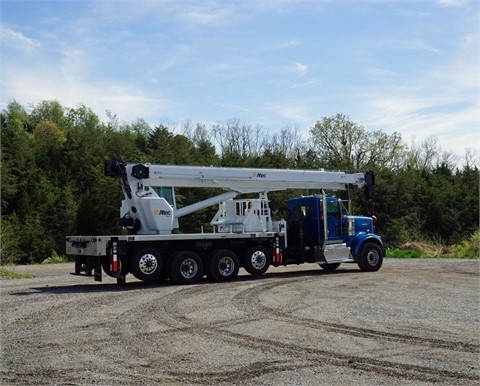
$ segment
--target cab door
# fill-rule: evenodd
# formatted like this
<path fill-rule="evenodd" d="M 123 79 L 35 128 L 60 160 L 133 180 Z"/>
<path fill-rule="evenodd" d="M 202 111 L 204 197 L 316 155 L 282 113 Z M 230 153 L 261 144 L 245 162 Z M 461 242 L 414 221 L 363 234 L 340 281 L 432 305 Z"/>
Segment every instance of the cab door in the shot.
<path fill-rule="evenodd" d="M 300 198 L 292 199 L 288 201 L 288 207 L 289 215 L 287 231 L 288 231 L 288 242 L 290 246 L 296 246 L 319 245 L 321 244 L 322 235 L 320 226 L 321 222 L 320 216 L 319 201 L 317 197 L 304 197 Z"/>
<path fill-rule="evenodd" d="M 329 242 L 337 242 L 344 241 L 345 236 L 346 232 L 346 228 L 345 219 L 342 212 L 342 207 L 341 202 L 337 200 L 333 201 L 327 200 L 326 206 L 327 214 L 328 241 Z"/>

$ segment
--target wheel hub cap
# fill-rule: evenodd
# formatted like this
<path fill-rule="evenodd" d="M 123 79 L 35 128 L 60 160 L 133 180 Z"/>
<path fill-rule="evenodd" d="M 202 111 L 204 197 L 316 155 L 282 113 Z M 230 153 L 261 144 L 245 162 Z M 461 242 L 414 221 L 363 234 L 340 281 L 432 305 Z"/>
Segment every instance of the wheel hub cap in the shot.
<path fill-rule="evenodd" d="M 219 260 L 218 269 L 219 267 L 219 273 L 223 276 L 228 276 L 233 272 L 234 268 L 234 263 L 231 258 L 225 257 L 224 257 Z"/>
<path fill-rule="evenodd" d="M 151 274 L 156 271 L 158 263 L 157 260 L 154 255 L 148 254 L 146 254 L 141 257 L 139 261 L 139 267 L 141 271 L 145 274 Z"/>
<path fill-rule="evenodd" d="M 252 266 L 256 269 L 261 269 L 265 266 L 266 262 L 266 257 L 264 253 L 260 251 L 257 251 L 252 254 L 251 259 Z"/>
<path fill-rule="evenodd" d="M 367 256 L 367 259 L 370 266 L 375 266 L 379 261 L 379 256 L 377 252 L 375 251 L 370 251 Z"/>
<path fill-rule="evenodd" d="M 198 266 L 196 262 L 192 259 L 185 259 L 181 264 L 180 270 L 181 274 L 183 277 L 188 279 L 193 277 L 197 274 L 198 270 Z"/>

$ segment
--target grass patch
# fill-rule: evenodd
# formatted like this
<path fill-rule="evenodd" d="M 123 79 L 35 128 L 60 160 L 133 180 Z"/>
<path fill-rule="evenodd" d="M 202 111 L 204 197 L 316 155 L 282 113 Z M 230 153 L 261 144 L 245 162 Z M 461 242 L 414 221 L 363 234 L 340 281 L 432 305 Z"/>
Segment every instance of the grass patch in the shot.
<path fill-rule="evenodd" d="M 386 254 L 387 257 L 396 258 L 444 258 L 467 259 L 476 259 L 480 258 L 479 248 L 472 237 L 473 242 L 465 241 L 457 245 L 449 246 L 445 247 L 426 242 L 416 242 L 408 243 L 396 248 L 388 248 Z"/>
<path fill-rule="evenodd" d="M 468 259 L 476 259 L 480 258 L 480 229 L 478 229 L 472 234 L 464 238 L 460 243 L 448 246 L 443 245 L 439 242 L 429 241 L 419 241 L 409 242 L 394 248 L 388 248 L 386 253 L 387 257 L 398 258 L 445 258 Z"/>
<path fill-rule="evenodd" d="M 430 258 L 444 258 L 467 259 L 480 259 L 479 255 L 474 251 L 453 251 L 436 254 L 431 254 L 411 249 L 395 248 L 389 248 L 386 252 L 386 257 L 391 258 L 420 258 L 425 259 Z"/>
<path fill-rule="evenodd" d="M 449 258 L 468 259 L 476 259 L 480 258 L 478 250 L 464 249 L 457 249 L 453 248 L 453 249 L 443 254 L 441 257 Z"/>
<path fill-rule="evenodd" d="M 432 257 L 418 251 L 411 249 L 407 249 L 391 248 L 386 250 L 386 256 L 390 258 L 423 258 Z"/>
<path fill-rule="evenodd" d="M 56 255 L 51 257 L 50 257 L 42 261 L 41 264 L 51 264 L 66 263 L 71 262 L 65 257 L 64 257 Z"/>
<path fill-rule="evenodd" d="M 3 267 L 0 267 L 0 278 L 5 279 L 19 279 L 32 278 L 32 276 L 27 274 L 20 274 L 7 269 Z"/>
<path fill-rule="evenodd" d="M 444 251 L 443 247 L 434 245 L 434 244 L 426 242 L 410 242 L 402 245 L 396 248 L 387 249 L 387 257 L 398 258 L 432 258 L 441 257 Z"/>
<path fill-rule="evenodd" d="M 71 261 L 65 256 L 59 255 L 56 251 L 52 251 L 52 252 L 51 256 L 43 260 L 40 264 L 52 264 L 67 263 Z"/>

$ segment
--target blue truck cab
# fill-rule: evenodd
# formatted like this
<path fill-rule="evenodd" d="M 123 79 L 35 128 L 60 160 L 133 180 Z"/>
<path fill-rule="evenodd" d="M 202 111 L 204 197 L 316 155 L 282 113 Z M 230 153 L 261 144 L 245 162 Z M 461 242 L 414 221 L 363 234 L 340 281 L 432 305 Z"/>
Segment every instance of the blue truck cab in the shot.
<path fill-rule="evenodd" d="M 318 262 L 323 269 L 335 269 L 342 263 L 357 263 L 361 270 L 368 271 L 377 271 L 382 265 L 385 252 L 381 237 L 374 233 L 374 217 L 354 216 L 349 214 L 342 200 L 336 197 L 327 195 L 313 195 L 289 199 L 287 203 L 288 213 L 286 246 L 284 255 L 288 263 Z"/>

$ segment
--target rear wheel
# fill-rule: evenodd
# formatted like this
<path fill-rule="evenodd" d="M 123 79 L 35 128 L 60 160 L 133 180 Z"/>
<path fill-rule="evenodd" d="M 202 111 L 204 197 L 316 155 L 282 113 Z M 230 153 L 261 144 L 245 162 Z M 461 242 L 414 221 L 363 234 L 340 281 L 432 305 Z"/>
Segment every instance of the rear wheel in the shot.
<path fill-rule="evenodd" d="M 236 254 L 232 251 L 225 249 L 213 252 L 209 259 L 208 276 L 212 279 L 218 281 L 226 281 L 233 280 L 238 274 L 239 269 L 240 265 L 239 260 Z"/>
<path fill-rule="evenodd" d="M 156 249 L 150 248 L 145 248 L 134 253 L 129 263 L 129 268 L 131 273 L 138 279 L 144 281 L 151 281 L 157 279 L 160 275 L 163 268 L 163 260 L 160 254 Z"/>
<path fill-rule="evenodd" d="M 243 265 L 246 271 L 252 275 L 261 275 L 267 271 L 269 267 L 271 258 L 267 248 L 259 245 L 253 247 L 249 248 L 244 256 Z"/>
<path fill-rule="evenodd" d="M 375 243 L 371 242 L 367 242 L 363 247 L 359 257 L 358 264 L 359 268 L 363 271 L 375 271 L 379 270 L 382 265 L 383 261 L 383 252 L 380 246 Z"/>
<path fill-rule="evenodd" d="M 203 263 L 199 255 L 192 251 L 182 251 L 173 255 L 170 261 L 170 279 L 177 283 L 182 284 L 190 284 L 197 283 L 203 276 Z"/>

